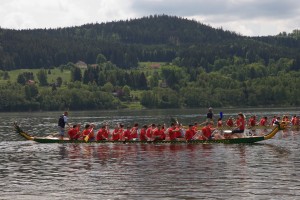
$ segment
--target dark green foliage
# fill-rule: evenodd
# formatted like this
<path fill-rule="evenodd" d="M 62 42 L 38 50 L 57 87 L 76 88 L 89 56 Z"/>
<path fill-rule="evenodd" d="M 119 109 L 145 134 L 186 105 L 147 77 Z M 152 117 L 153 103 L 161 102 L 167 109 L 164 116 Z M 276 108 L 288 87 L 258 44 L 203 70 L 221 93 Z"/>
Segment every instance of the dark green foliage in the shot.
<path fill-rule="evenodd" d="M 125 68 L 132 68 L 137 67 L 139 61 L 167 62 L 176 61 L 177 65 L 189 67 L 202 67 L 207 71 L 213 70 L 210 65 L 215 64 L 218 70 L 222 63 L 215 63 L 216 59 L 223 60 L 231 59 L 235 56 L 245 58 L 250 63 L 262 60 L 267 63 L 270 58 L 277 60 L 281 57 L 293 58 L 299 54 L 300 43 L 299 40 L 299 30 L 290 35 L 281 36 L 255 37 L 251 38 L 242 36 L 232 32 L 216 29 L 198 22 L 177 17 L 162 15 L 158 16 L 156 15 L 133 20 L 96 24 L 89 24 L 78 27 L 52 29 L 16 30 L 0 29 L 0 42 L 1 46 L 0 59 L 0 69 L 35 68 L 57 66 L 71 62 L 75 63 L 80 60 L 90 64 L 96 63 L 100 64 L 108 60 L 120 67 Z"/>
<path fill-rule="evenodd" d="M 34 76 L 32 72 L 24 72 L 20 74 L 19 74 L 17 78 L 17 83 L 22 84 L 20 85 L 25 85 L 25 83 L 26 83 L 30 80 L 34 80 Z"/>
<path fill-rule="evenodd" d="M 32 84 L 33 85 L 26 85 L 24 89 L 25 89 L 25 97 L 27 100 L 31 100 L 37 97 L 39 93 L 38 89 L 36 85 Z"/>
<path fill-rule="evenodd" d="M 46 70 L 42 70 L 44 69 L 40 70 L 37 74 L 37 77 L 39 81 L 39 85 L 42 86 L 48 86 L 47 74 Z"/>
<path fill-rule="evenodd" d="M 106 62 L 107 61 L 106 57 L 102 54 L 98 54 L 97 56 L 96 63 L 98 64 L 102 64 Z"/>
<path fill-rule="evenodd" d="M 17 83 L 22 84 L 20 85 L 25 85 L 26 81 L 26 79 L 23 74 L 19 74 L 17 78 Z"/>
<path fill-rule="evenodd" d="M 61 77 L 58 77 L 56 80 L 56 85 L 57 87 L 61 87 L 63 81 Z"/>
<path fill-rule="evenodd" d="M 123 107 L 120 101 L 129 102 L 133 100 L 131 94 L 138 96 L 137 100 L 146 108 L 160 108 L 240 106 L 300 106 L 299 72 L 300 66 L 300 48 L 299 31 L 295 30 L 292 34 L 282 33 L 277 36 L 259 37 L 245 37 L 231 32 L 213 28 L 194 21 L 162 15 L 163 16 L 151 16 L 133 20 L 96 24 L 90 24 L 79 27 L 53 29 L 19 30 L 0 29 L 0 69 L 9 70 L 19 68 L 49 68 L 55 66 L 59 66 L 62 72 L 71 71 L 70 83 L 68 79 L 63 86 L 61 77 L 57 78 L 55 83 L 48 84 L 47 77 L 52 71 L 42 69 L 37 74 L 40 88 L 28 81 L 34 79 L 32 72 L 25 72 L 18 75 L 17 84 L 8 82 L 0 86 L 0 111 L 57 110 L 71 109 L 76 110 L 115 109 Z M 154 69 L 137 65 L 142 62 L 164 62 Z M 89 66 L 84 71 L 73 64 L 83 60 Z M 7 71 L 0 71 L 2 76 L 9 77 Z"/>
<path fill-rule="evenodd" d="M 10 77 L 7 71 L 4 71 L 3 76 L 3 80 L 7 80 L 11 78 Z"/>
<path fill-rule="evenodd" d="M 71 70 L 71 81 L 73 82 L 78 81 L 82 81 L 82 74 L 81 70 L 77 67 L 73 67 Z"/>

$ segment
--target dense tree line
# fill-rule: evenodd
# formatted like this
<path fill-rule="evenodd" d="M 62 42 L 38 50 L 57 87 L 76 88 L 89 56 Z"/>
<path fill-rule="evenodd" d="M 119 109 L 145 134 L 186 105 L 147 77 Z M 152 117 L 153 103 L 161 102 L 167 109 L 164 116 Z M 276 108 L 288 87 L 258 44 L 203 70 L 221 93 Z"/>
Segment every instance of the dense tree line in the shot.
<path fill-rule="evenodd" d="M 189 108 L 215 106 L 213 107 L 234 106 L 300 106 L 300 87 L 299 70 L 293 70 L 294 59 L 283 58 L 277 61 L 270 61 L 266 66 L 263 61 L 251 63 L 241 58 L 235 57 L 233 61 L 229 59 L 218 59 L 212 67 L 214 71 L 208 72 L 202 67 L 194 68 L 180 67 L 174 64 L 162 64 L 159 68 L 151 70 L 140 69 L 132 70 L 122 69 L 108 61 L 96 65 L 88 66 L 86 70 L 81 70 L 71 63 L 66 66 L 61 66 L 61 69 L 70 70 L 70 79 L 63 84 L 61 78 L 59 77 L 61 83 L 53 85 L 47 84 L 47 73 L 42 68 L 37 74 L 42 77 L 36 79 L 31 72 L 23 72 L 18 75 L 25 80 L 34 79 L 35 83 L 23 82 L 13 83 L 2 84 L 0 88 L 0 111 L 57 110 L 63 110 L 67 109 L 78 110 L 110 109 L 125 108 L 127 102 L 138 102 L 146 108 Z M 131 94 L 135 91 L 140 91 L 138 97 Z M 1 72 L 3 79 L 5 73 Z"/>
<path fill-rule="evenodd" d="M 136 102 L 147 108 L 163 108 L 241 106 L 300 106 L 299 86 L 300 54 L 299 31 L 295 30 L 292 34 L 282 33 L 276 36 L 260 37 L 245 37 L 231 32 L 213 28 L 202 24 L 196 21 L 162 15 L 163 16 L 151 16 L 133 20 L 98 24 L 90 24 L 78 27 L 52 29 L 16 30 L 0 29 L 0 75 L 3 82 L 0 86 L 0 111 L 57 110 L 71 109 L 76 110 L 110 109 L 125 108 L 129 102 Z M 54 67 L 70 71 L 70 76 L 67 81 L 58 76 L 54 83 L 49 83 L 48 76 Z M 29 71 L 18 74 L 16 82 L 11 82 L 9 70 L 21 68 L 34 68 L 40 70 L 35 75 Z M 143 61 L 163 62 L 157 67 L 144 68 L 139 65 Z M 85 69 L 80 68 L 75 64 L 79 59 L 89 64 Z"/>
<path fill-rule="evenodd" d="M 64 64 L 71 62 L 75 63 L 80 60 L 90 64 L 94 64 L 99 54 L 103 54 L 107 59 L 121 68 L 135 68 L 142 61 L 165 62 L 170 62 L 176 58 L 178 59 L 180 66 L 191 67 L 201 67 L 211 71 L 211 67 L 217 59 L 232 59 L 236 56 L 246 59 L 251 63 L 262 59 L 267 64 L 271 58 L 276 61 L 281 58 L 295 58 L 299 63 L 299 58 L 296 58 L 299 54 L 300 45 L 299 38 L 296 33 L 283 37 L 283 35 L 263 37 L 245 37 L 232 32 L 221 29 L 216 29 L 193 20 L 189 20 L 177 17 L 163 15 L 157 16 L 156 15 L 138 19 L 97 24 L 89 24 L 78 27 L 51 29 L 19 30 L 0 29 L 0 69 L 7 70 L 22 68 L 48 68 Z"/>

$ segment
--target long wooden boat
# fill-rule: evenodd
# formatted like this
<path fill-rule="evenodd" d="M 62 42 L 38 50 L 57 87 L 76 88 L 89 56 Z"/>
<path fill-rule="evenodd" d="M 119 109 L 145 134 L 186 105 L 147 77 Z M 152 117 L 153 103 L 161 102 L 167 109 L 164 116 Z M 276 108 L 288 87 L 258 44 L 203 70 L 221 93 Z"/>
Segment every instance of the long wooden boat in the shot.
<path fill-rule="evenodd" d="M 198 144 L 205 143 L 203 144 L 218 143 L 232 144 L 249 143 L 253 143 L 261 141 L 270 139 L 275 136 L 278 131 L 286 128 L 286 124 L 285 123 L 281 123 L 273 128 L 271 131 L 263 136 L 249 136 L 241 138 L 228 139 L 206 140 L 192 140 L 188 141 L 182 140 L 176 140 L 168 141 L 170 140 L 156 141 L 108 141 L 104 140 L 98 141 L 89 141 L 87 142 L 83 140 L 70 140 L 67 138 L 63 140 L 62 140 L 57 137 L 49 136 L 45 137 L 41 137 L 33 136 L 24 131 L 15 123 L 14 122 L 14 127 L 17 133 L 21 136 L 27 140 L 32 140 L 39 143 L 143 143 L 154 144 L 165 143 L 178 144 L 182 143 L 182 144 L 186 143 L 191 144 Z"/>

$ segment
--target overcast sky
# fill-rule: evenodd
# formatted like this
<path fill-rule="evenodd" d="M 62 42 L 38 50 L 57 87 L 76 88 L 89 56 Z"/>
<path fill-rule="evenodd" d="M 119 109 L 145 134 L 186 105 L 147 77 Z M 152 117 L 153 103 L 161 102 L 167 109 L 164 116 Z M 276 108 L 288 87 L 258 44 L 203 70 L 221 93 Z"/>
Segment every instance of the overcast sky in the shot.
<path fill-rule="evenodd" d="M 21 29 L 44 28 L 52 28 L 73 26 L 99 22 L 97 23 L 137 18 L 157 14 L 163 14 L 193 19 L 216 28 L 222 28 L 226 30 L 234 31 L 243 35 L 252 36 L 275 35 L 284 31 L 288 33 L 300 28 L 300 1 L 296 0 L 0 0 L 0 27 L 5 28 Z"/>

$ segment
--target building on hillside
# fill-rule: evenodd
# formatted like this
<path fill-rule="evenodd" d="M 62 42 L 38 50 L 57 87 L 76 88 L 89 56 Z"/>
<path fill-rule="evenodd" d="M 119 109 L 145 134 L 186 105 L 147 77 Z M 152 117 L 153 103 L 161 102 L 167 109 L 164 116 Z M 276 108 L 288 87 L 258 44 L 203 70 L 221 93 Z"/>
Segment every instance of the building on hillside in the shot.
<path fill-rule="evenodd" d="M 86 63 L 82 61 L 78 61 L 75 65 L 77 67 L 81 69 L 87 69 L 87 64 Z"/>

